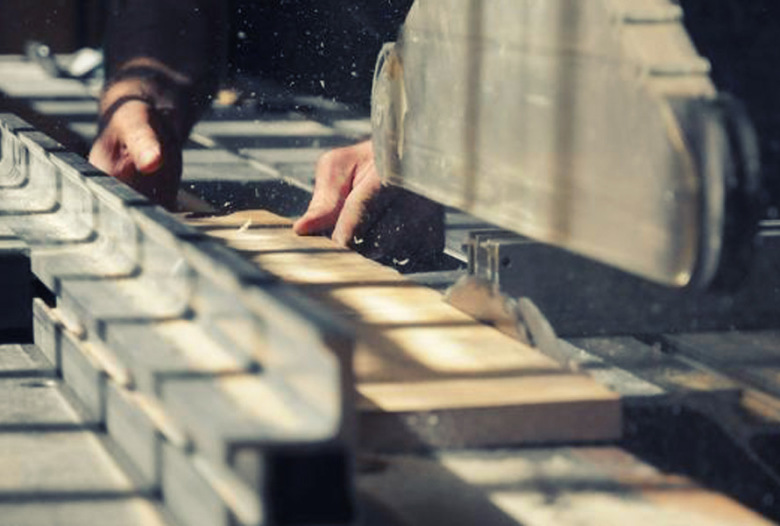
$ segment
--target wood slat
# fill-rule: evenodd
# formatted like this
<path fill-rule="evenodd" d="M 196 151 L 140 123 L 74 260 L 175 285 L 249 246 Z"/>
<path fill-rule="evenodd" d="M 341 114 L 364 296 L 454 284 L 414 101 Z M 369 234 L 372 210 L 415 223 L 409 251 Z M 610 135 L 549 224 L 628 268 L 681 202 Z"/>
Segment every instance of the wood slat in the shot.
<path fill-rule="evenodd" d="M 360 489 L 380 511 L 393 517 L 399 526 L 418 526 L 432 524 L 446 524 L 450 526 L 470 526 L 476 524 L 511 526 L 571 525 L 592 526 L 631 524 L 637 526 L 673 525 L 688 526 L 767 525 L 771 522 L 726 496 L 703 487 L 689 478 L 660 471 L 623 450 L 611 447 L 562 448 L 558 447 L 480 452 L 442 452 L 432 459 L 430 455 L 380 455 L 370 458 L 377 466 L 375 473 L 360 480 Z"/>
<path fill-rule="evenodd" d="M 360 339 L 355 354 L 355 370 L 361 402 L 363 439 L 370 447 L 377 429 L 404 428 L 405 433 L 396 433 L 401 448 L 411 444 L 469 446 L 588 440 L 611 440 L 621 436 L 620 398 L 587 376 L 566 372 L 557 363 L 533 349 L 479 323 L 443 301 L 440 292 L 412 283 L 394 270 L 371 261 L 324 238 L 295 236 L 290 227 L 291 221 L 265 211 L 253 210 L 220 217 L 184 218 L 191 225 L 227 243 L 268 272 L 298 286 L 327 309 L 339 313 L 351 322 Z M 419 415 L 435 415 L 421 426 Z M 543 426 L 547 409 L 551 418 Z M 381 447 L 394 447 L 380 439 Z M 479 414 L 485 408 L 491 418 Z"/>

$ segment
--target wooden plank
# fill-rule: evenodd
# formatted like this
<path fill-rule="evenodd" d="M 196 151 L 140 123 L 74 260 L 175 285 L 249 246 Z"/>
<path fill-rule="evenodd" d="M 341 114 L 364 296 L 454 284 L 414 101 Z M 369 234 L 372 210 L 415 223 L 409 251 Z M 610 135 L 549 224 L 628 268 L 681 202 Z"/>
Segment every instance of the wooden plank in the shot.
<path fill-rule="evenodd" d="M 325 237 L 297 237 L 290 228 L 291 221 L 265 211 L 253 210 L 222 217 L 185 218 L 189 224 L 225 242 L 271 274 L 297 286 L 326 309 L 341 314 L 353 324 L 359 340 L 355 356 L 355 370 L 363 415 L 361 422 L 365 446 L 391 447 L 377 432 L 366 433 L 366 427 L 388 429 L 404 427 L 402 445 L 449 445 L 468 446 L 587 440 L 610 440 L 621 436 L 620 397 L 586 376 L 567 372 L 543 354 L 480 323 L 442 301 L 441 293 L 409 281 L 396 271 L 366 259 L 352 251 L 338 247 Z M 442 428 L 417 425 L 417 415 L 434 413 Z M 546 410 L 555 415 L 550 425 L 539 425 Z"/>
<path fill-rule="evenodd" d="M 689 478 L 659 470 L 626 452 L 615 447 L 543 448 L 479 452 L 471 451 L 446 452 L 435 455 L 378 455 L 371 458 L 373 470 L 359 480 L 359 489 L 377 509 L 379 514 L 390 515 L 398 526 L 420 526 L 434 524 L 457 526 L 484 524 L 507 526 L 575 525 L 594 526 L 625 524 L 628 516 L 632 525 L 681 525 L 689 526 L 766 525 L 770 522 L 727 496 L 702 487 Z M 369 516 L 366 523 L 384 523 Z"/>
<path fill-rule="evenodd" d="M 63 330 L 60 337 L 61 369 L 62 377 L 66 383 L 74 392 L 82 404 L 87 415 L 98 422 L 105 422 L 105 410 L 107 377 L 106 373 L 94 356 L 84 350 L 85 344 L 69 331 Z"/>

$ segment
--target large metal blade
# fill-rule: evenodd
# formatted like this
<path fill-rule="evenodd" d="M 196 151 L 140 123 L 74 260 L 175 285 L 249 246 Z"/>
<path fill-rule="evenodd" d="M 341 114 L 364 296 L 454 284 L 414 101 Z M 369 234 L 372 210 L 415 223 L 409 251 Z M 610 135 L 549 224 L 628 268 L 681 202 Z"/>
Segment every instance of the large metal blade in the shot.
<path fill-rule="evenodd" d="M 709 76 L 710 63 L 697 54 L 682 23 L 682 9 L 669 0 L 491 0 L 417 0 L 408 17 L 398 44 L 380 56 L 374 88 L 372 119 L 379 168 L 385 180 L 397 184 L 521 234 L 577 252 L 657 282 L 676 287 L 710 285 L 723 267 L 725 228 L 733 213 L 745 215 L 745 207 L 729 210 L 734 193 L 742 196 L 751 172 L 750 145 L 755 143 L 743 122 L 734 127 L 739 105 L 723 103 Z"/>

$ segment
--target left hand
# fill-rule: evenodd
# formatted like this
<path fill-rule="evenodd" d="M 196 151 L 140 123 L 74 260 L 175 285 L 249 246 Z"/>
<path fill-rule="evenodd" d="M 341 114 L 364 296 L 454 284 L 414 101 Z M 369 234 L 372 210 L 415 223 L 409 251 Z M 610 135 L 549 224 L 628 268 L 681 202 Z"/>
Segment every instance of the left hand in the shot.
<path fill-rule="evenodd" d="M 88 160 L 98 168 L 126 183 L 155 202 L 171 210 L 175 208 L 179 182 L 181 177 L 182 159 L 181 144 L 172 117 L 155 109 L 156 102 L 150 94 L 156 91 L 141 80 L 128 80 L 115 83 L 101 98 L 101 111 L 102 131 L 93 144 Z"/>

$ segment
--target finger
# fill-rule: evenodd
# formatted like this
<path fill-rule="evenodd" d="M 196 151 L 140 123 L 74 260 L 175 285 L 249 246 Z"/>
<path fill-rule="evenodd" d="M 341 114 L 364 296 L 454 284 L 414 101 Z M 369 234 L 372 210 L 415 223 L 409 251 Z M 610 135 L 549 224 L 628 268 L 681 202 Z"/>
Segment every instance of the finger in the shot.
<path fill-rule="evenodd" d="M 338 214 L 341 210 L 340 206 L 332 208 L 316 207 L 311 204 L 304 215 L 293 223 L 293 231 L 299 235 L 310 235 L 326 231 L 333 228 L 337 220 Z"/>
<path fill-rule="evenodd" d="M 127 103 L 116 112 L 112 119 L 112 127 L 116 129 L 120 140 L 124 144 L 137 172 L 150 175 L 159 169 L 163 161 L 160 140 L 151 125 L 151 117 L 148 105 L 140 100 Z"/>
<path fill-rule="evenodd" d="M 371 173 L 374 168 L 372 162 L 360 171 L 362 172 L 355 178 L 360 180 L 346 199 L 334 227 L 332 238 L 339 245 L 346 246 L 350 243 L 358 226 L 363 218 L 368 204 L 377 194 L 381 188 L 381 182 L 378 177 L 373 177 Z"/>
<path fill-rule="evenodd" d="M 91 149 L 89 154 L 88 161 L 97 168 L 113 176 L 112 170 L 113 166 L 112 159 L 107 146 L 105 143 L 106 139 L 102 137 L 99 137 Z"/>
<path fill-rule="evenodd" d="M 124 155 L 114 161 L 111 175 L 131 186 L 135 186 L 135 180 L 139 179 L 138 173 L 132 160 L 126 155 Z"/>
<path fill-rule="evenodd" d="M 127 152 L 120 152 L 118 147 L 112 149 L 112 139 L 105 137 L 100 137 L 93 146 L 88 157 L 89 162 L 102 171 L 125 182 L 129 182 L 130 178 L 137 174 L 133 163 L 128 157 Z"/>
<path fill-rule="evenodd" d="M 293 226 L 294 231 L 300 235 L 305 235 L 325 231 L 334 226 L 352 186 L 356 165 L 353 159 L 347 156 L 343 150 L 334 150 L 323 155 L 317 163 L 315 175 L 315 187 L 313 195 L 306 212 Z"/>

